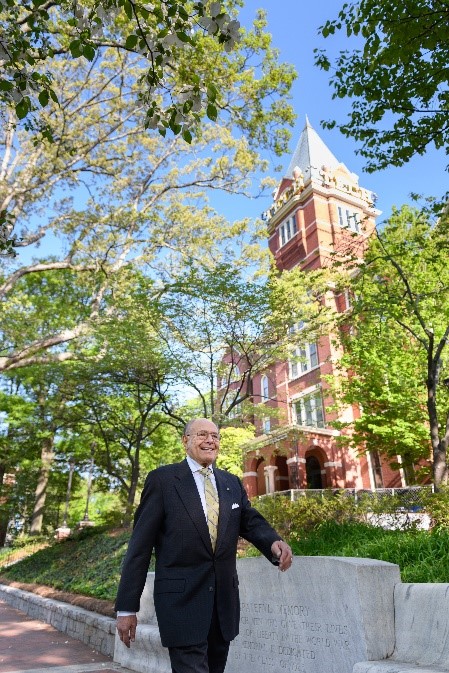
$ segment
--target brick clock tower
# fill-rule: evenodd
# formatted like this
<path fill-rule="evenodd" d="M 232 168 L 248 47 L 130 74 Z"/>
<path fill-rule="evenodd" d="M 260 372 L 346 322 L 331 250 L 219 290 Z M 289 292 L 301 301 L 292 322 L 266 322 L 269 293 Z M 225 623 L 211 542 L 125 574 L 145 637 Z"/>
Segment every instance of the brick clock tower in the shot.
<path fill-rule="evenodd" d="M 337 355 L 329 337 L 322 337 L 315 343 L 302 344 L 292 361 L 274 363 L 270 370 L 256 376 L 253 382 L 254 400 L 267 407 L 267 415 L 256 421 L 257 437 L 245 448 L 244 483 L 250 497 L 271 492 L 295 488 L 354 488 L 399 487 L 405 485 L 401 472 L 393 471 L 375 454 L 360 455 L 354 451 L 340 447 L 336 440 L 340 433 L 328 424 L 338 417 L 325 409 L 333 404 L 324 376 L 333 375 Z M 307 121 L 285 175 L 275 193 L 273 203 L 266 213 L 269 247 L 280 270 L 288 270 L 299 265 L 304 272 L 319 268 L 329 263 L 331 253 L 360 244 L 361 252 L 380 212 L 374 206 L 375 194 L 359 186 L 357 176 L 338 160 Z M 350 297 L 345 293 L 331 297 L 337 311 L 344 311 L 349 307 Z M 352 420 L 359 410 L 349 407 L 338 420 Z M 269 416 L 268 408 L 276 409 L 277 414 Z"/>

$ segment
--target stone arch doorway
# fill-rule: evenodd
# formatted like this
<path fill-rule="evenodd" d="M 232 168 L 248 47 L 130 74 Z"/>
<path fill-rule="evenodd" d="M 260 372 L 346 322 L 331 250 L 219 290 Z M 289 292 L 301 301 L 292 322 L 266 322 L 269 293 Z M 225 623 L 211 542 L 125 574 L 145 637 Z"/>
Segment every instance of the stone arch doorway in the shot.
<path fill-rule="evenodd" d="M 277 468 L 275 479 L 276 491 L 283 491 L 289 489 L 289 481 L 287 461 L 287 457 L 280 455 L 276 455 L 275 460 L 275 465 Z"/>
<path fill-rule="evenodd" d="M 310 455 L 306 457 L 306 473 L 307 489 L 320 489 L 324 488 L 322 474 L 322 467 L 318 458 L 316 455 Z"/>

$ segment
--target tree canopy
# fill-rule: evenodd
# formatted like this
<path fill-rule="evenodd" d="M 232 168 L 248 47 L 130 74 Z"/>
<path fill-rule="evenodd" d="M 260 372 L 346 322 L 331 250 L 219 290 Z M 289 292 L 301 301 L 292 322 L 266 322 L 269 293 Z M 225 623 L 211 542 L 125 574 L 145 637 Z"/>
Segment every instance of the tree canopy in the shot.
<path fill-rule="evenodd" d="M 45 142 L 27 118 L 19 123 L 14 106 L 0 98 L 0 117 L 2 124 L 0 175 L 0 248 L 10 253 L 41 238 L 46 225 L 36 226 L 34 235 L 22 231 L 19 224 L 29 217 L 32 208 L 36 225 L 36 208 L 46 202 L 46 212 L 56 189 L 69 188 L 79 194 L 81 186 L 98 196 L 97 184 L 102 181 L 103 195 L 113 176 L 124 179 L 139 165 L 138 176 L 146 175 L 146 188 L 136 188 L 133 193 L 134 204 L 158 184 L 162 194 L 183 188 L 173 180 L 161 187 L 161 173 L 176 147 L 178 168 L 188 153 L 188 143 L 193 143 L 191 155 L 196 155 L 203 169 L 212 156 L 226 155 L 231 143 L 242 159 L 247 177 L 254 169 L 256 156 L 260 149 L 269 147 L 279 154 L 285 150 L 289 135 L 286 126 L 295 118 L 288 100 L 290 86 L 296 75 L 292 67 L 279 61 L 277 51 L 272 47 L 263 13 L 259 13 L 250 29 L 242 30 L 238 48 L 227 54 L 209 34 L 198 38 L 190 51 L 177 46 L 176 67 L 168 67 L 170 87 L 181 95 L 187 78 L 198 78 L 201 87 L 210 85 L 215 91 L 215 114 L 208 103 L 209 118 L 199 110 L 195 113 L 195 124 L 191 123 L 188 101 L 185 114 L 176 113 L 173 123 L 159 120 L 154 126 L 155 115 L 148 121 L 148 105 L 139 93 L 149 65 L 132 49 L 122 49 L 118 43 L 108 41 L 94 52 L 91 61 L 57 52 L 46 64 L 51 85 L 58 93 L 58 103 L 50 97 L 45 107 L 39 110 L 39 123 L 52 143 Z M 249 183 L 229 177 L 230 164 L 227 159 L 216 163 L 210 179 L 184 181 L 184 187 L 245 191 Z M 179 135 L 158 143 L 170 124 Z M 122 192 L 111 189 L 110 202 Z M 162 106 L 162 98 L 155 94 L 152 99 Z M 157 161 L 147 160 L 153 153 L 157 153 Z M 222 147 L 216 144 L 221 134 Z M 202 154 L 207 146 L 208 157 Z M 129 199 L 130 190 L 123 193 Z M 214 135 L 214 124 L 219 132 Z"/>
<path fill-rule="evenodd" d="M 382 230 L 373 238 L 363 261 L 354 260 L 351 288 L 354 296 L 351 311 L 343 317 L 346 329 L 342 336 L 346 352 L 342 362 L 351 374 L 342 380 L 343 402 L 360 404 L 363 416 L 354 423 L 355 434 L 350 441 L 383 451 L 391 457 L 401 455 L 408 467 L 429 458 L 435 486 L 439 487 L 448 481 L 447 451 L 449 444 L 449 399 L 448 354 L 449 328 L 448 221 L 446 215 L 434 222 L 427 212 L 405 206 L 394 212 Z"/>
<path fill-rule="evenodd" d="M 2 321 L 0 370 L 4 371 L 36 362 L 73 357 L 73 351 L 61 346 L 87 335 L 94 324 L 113 311 L 112 299 L 127 291 L 126 269 L 139 267 L 153 282 L 153 298 L 163 292 L 189 262 L 213 263 L 243 246 L 249 221 L 228 222 L 208 204 L 208 194 L 219 191 L 230 194 L 255 195 L 267 187 L 253 181 L 254 174 L 266 165 L 244 135 L 235 133 L 225 124 L 204 124 L 200 135 L 190 146 L 179 135 L 168 139 L 144 129 L 144 111 L 135 105 L 133 95 L 134 79 L 142 69 L 134 57 L 110 52 L 89 65 L 84 61 L 53 63 L 53 76 L 61 93 L 60 106 L 52 105 L 42 113 L 54 132 L 55 143 L 36 143 L 10 119 L 3 125 L 3 154 L 0 175 L 2 210 L 9 237 L 18 249 L 54 238 L 59 252 L 22 265 L 20 258 L 4 261 L 0 288 Z M 26 278 L 54 271 L 62 283 L 70 280 L 84 294 L 57 328 L 55 318 L 41 324 L 45 310 L 26 317 L 31 305 L 20 301 Z M 248 58 L 260 55 L 266 72 L 260 81 L 251 77 L 242 94 L 247 104 L 247 116 L 254 97 L 264 109 L 263 97 L 270 98 L 273 87 L 281 78 L 288 90 L 291 72 L 276 64 L 273 51 L 258 27 L 241 45 Z M 284 120 L 291 116 L 291 107 L 281 95 L 274 107 L 254 113 L 259 119 L 259 131 L 273 139 Z M 234 100 L 240 97 L 240 81 L 251 76 L 243 52 L 240 65 L 228 68 L 222 61 L 223 77 L 227 77 L 228 95 Z M 42 294 L 41 305 L 45 304 L 45 287 L 34 289 Z"/>
<path fill-rule="evenodd" d="M 355 37 L 354 48 L 345 47 L 334 60 L 325 50 L 315 49 L 316 63 L 325 71 L 332 71 L 331 82 L 335 97 L 352 99 L 352 109 L 345 124 L 331 120 L 323 123 L 330 129 L 336 125 L 346 137 L 352 137 L 361 143 L 360 154 L 366 158 L 368 171 L 403 165 L 416 154 L 423 155 L 429 144 L 449 150 L 449 129 L 448 116 L 449 94 L 449 45 L 447 37 L 449 30 L 449 3 L 445 0 L 404 0 L 399 3 L 394 0 L 361 0 L 344 4 L 336 19 L 328 21 L 319 29 L 324 38 L 344 32 L 348 38 Z"/>
<path fill-rule="evenodd" d="M 32 0 L 25 2 L 7 0 L 1 4 L 0 23 L 2 30 L 0 41 L 0 62 L 2 66 L 2 75 L 0 79 L 0 99 L 14 106 L 17 117 L 21 119 L 40 108 L 46 107 L 50 101 L 59 102 L 59 94 L 47 69 L 51 60 L 64 53 L 75 59 L 82 57 L 93 62 L 100 49 L 110 46 L 121 51 L 139 54 L 147 66 L 139 78 L 136 95 L 146 108 L 146 124 L 164 133 L 168 127 L 176 134 L 182 132 L 186 141 L 191 139 L 190 127 L 199 121 L 205 112 L 212 121 L 217 118 L 217 88 L 214 82 L 215 71 L 210 71 L 206 79 L 201 78 L 197 71 L 183 68 L 184 56 L 188 59 L 204 46 L 204 37 L 208 36 L 224 54 L 231 52 L 240 37 L 235 2 L 215 2 L 175 0 L 156 0 L 146 3 L 130 0 L 97 0 L 91 2 L 80 0 Z M 46 137 L 52 137 L 47 126 Z"/>

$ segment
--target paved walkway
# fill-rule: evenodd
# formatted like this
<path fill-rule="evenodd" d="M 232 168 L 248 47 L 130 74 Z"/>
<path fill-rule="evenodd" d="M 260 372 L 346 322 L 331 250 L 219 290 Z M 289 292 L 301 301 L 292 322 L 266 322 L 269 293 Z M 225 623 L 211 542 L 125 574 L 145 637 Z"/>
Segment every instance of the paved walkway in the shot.
<path fill-rule="evenodd" d="M 31 619 L 25 614 L 11 607 L 6 603 L 0 600 L 0 673 L 115 673 L 119 671 L 127 673 L 129 669 L 124 669 L 119 664 L 114 664 L 110 658 L 93 650 L 88 646 L 58 631 L 46 623 Z"/>

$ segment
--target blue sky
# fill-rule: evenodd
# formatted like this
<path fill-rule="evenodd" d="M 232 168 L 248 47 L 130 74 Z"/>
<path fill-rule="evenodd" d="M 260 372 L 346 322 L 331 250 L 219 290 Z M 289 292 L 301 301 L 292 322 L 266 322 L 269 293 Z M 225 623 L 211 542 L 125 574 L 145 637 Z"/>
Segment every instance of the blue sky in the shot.
<path fill-rule="evenodd" d="M 345 0 L 326 0 L 322 2 L 303 2 L 296 0 L 247 0 L 246 6 L 241 13 L 241 23 L 248 25 L 258 8 L 262 6 L 268 13 L 268 29 L 273 37 L 273 44 L 279 49 L 281 60 L 291 62 L 299 73 L 293 87 L 293 105 L 297 115 L 297 121 L 292 133 L 290 148 L 292 153 L 304 126 L 306 114 L 311 124 L 338 159 L 359 176 L 360 184 L 378 195 L 377 207 L 383 211 L 379 221 L 388 216 L 392 206 L 410 202 L 409 194 L 413 192 L 429 196 L 442 196 L 449 188 L 448 174 L 445 169 L 449 159 L 444 152 L 429 148 L 425 157 L 416 157 L 402 168 L 393 168 L 371 174 L 364 173 L 364 159 L 356 154 L 357 146 L 354 141 L 346 138 L 336 129 L 329 131 L 322 129 L 320 120 L 333 118 L 343 122 L 351 108 L 351 100 L 332 100 L 332 90 L 329 84 L 329 75 L 314 66 L 314 47 L 326 47 L 332 52 L 351 47 L 344 33 L 325 40 L 317 35 L 317 29 L 328 19 L 336 18 Z M 270 198 L 247 204 L 246 216 L 256 216 L 268 207 Z M 280 163 L 286 168 L 289 162 L 289 154 L 281 158 L 273 158 L 273 165 Z"/>
<path fill-rule="evenodd" d="M 274 167 L 280 164 L 286 169 L 305 123 L 306 114 L 312 125 L 336 157 L 359 176 L 360 185 L 378 194 L 377 206 L 382 212 L 379 222 L 390 215 L 392 206 L 410 202 L 410 192 L 418 193 L 427 196 L 442 196 L 449 188 L 448 174 L 445 169 L 449 160 L 444 151 L 429 147 L 426 156 L 416 157 L 403 167 L 384 170 L 370 175 L 364 172 L 364 159 L 356 154 L 357 146 L 353 140 L 345 138 L 337 129 L 330 131 L 322 129 L 320 120 L 333 118 L 340 122 L 345 120 L 351 108 L 351 100 L 333 100 L 328 74 L 315 67 L 313 51 L 315 47 L 326 47 L 333 53 L 351 46 L 344 33 L 325 40 L 318 36 L 318 27 L 338 15 L 344 0 L 326 0 L 322 2 L 302 2 L 298 0 L 263 0 L 263 5 L 257 0 L 246 0 L 245 7 L 241 10 L 240 17 L 242 25 L 250 25 L 258 8 L 262 6 L 268 13 L 268 29 L 273 37 L 273 45 L 280 51 L 280 59 L 294 65 L 298 73 L 298 77 L 293 86 L 292 101 L 297 117 L 290 144 L 290 152 L 282 157 L 272 156 L 270 174 L 280 178 L 282 173 L 274 174 Z M 252 200 L 216 193 L 211 196 L 212 205 L 230 220 L 247 217 L 255 219 L 270 206 L 271 198 L 267 197 Z M 56 251 L 57 244 L 49 234 L 41 248 L 19 250 L 19 263 L 27 263 L 33 254 L 40 256 Z"/>

